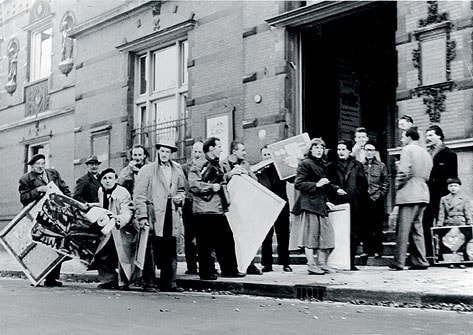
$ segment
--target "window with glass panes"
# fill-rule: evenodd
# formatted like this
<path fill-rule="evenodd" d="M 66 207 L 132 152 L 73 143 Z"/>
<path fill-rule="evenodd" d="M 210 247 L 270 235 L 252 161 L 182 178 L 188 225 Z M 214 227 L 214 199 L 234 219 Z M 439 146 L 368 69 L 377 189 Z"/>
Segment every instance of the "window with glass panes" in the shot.
<path fill-rule="evenodd" d="M 31 42 L 30 65 L 30 80 L 33 81 L 41 79 L 47 77 L 51 72 L 52 43 L 52 28 L 48 27 L 31 33 Z"/>
<path fill-rule="evenodd" d="M 134 142 L 143 144 L 148 147 L 152 147 L 162 137 L 174 139 L 178 143 L 184 141 L 185 131 L 186 109 L 186 99 L 188 92 L 188 75 L 187 71 L 188 45 L 187 40 L 179 40 L 165 47 L 157 49 L 152 49 L 136 54 L 135 69 L 135 101 L 134 124 Z"/>

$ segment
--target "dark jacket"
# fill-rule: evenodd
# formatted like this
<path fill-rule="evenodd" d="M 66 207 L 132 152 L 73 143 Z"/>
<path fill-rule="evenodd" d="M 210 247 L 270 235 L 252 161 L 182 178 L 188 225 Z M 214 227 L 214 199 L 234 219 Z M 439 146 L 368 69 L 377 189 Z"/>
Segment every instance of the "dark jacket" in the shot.
<path fill-rule="evenodd" d="M 363 164 L 366 178 L 368 183 L 368 189 L 369 197 L 374 201 L 385 197 L 388 191 L 389 183 L 386 166 L 383 162 L 381 162 L 374 157 L 373 158 L 370 164 L 366 158 L 365 162 Z"/>
<path fill-rule="evenodd" d="M 32 171 L 22 176 L 19 181 L 19 187 L 20 199 L 21 203 L 25 206 L 32 202 L 36 201 L 40 199 L 44 196 L 44 193 L 38 192 L 37 188 L 46 184 L 37 174 Z M 53 182 L 56 184 L 63 194 L 70 197 L 71 195 L 70 189 L 62 179 L 58 171 L 51 169 L 44 169 L 47 175 L 48 181 Z"/>
<path fill-rule="evenodd" d="M 96 178 L 89 172 L 87 174 L 79 178 L 76 182 L 76 186 L 74 192 L 73 198 L 81 202 L 86 203 L 95 203 L 99 202 L 98 194 L 98 190 L 101 186 L 100 181 Z"/>
<path fill-rule="evenodd" d="M 456 153 L 446 146 L 442 146 L 438 152 L 433 157 L 433 165 L 427 185 L 429 186 L 430 198 L 430 206 L 432 206 L 433 214 L 437 217 L 440 200 L 441 197 L 449 194 L 446 182 L 448 178 L 458 177 L 458 166 Z"/>
<path fill-rule="evenodd" d="M 279 178 L 277 171 L 275 167 L 274 163 L 272 163 L 267 165 L 261 169 L 255 172 L 256 177 L 261 184 L 273 192 L 284 200 L 288 201 L 287 193 L 286 188 L 286 181 Z"/>
<path fill-rule="evenodd" d="M 307 157 L 300 162 L 298 166 L 294 185 L 296 190 L 301 191 L 292 210 L 295 215 L 299 215 L 302 211 L 306 211 L 312 213 L 322 216 L 328 216 L 328 210 L 326 204 L 328 200 L 326 192 L 327 189 L 334 186 L 328 185 L 321 187 L 317 187 L 316 184 L 321 178 L 328 178 L 326 166 L 322 160 L 310 157 Z"/>
<path fill-rule="evenodd" d="M 229 167 L 224 167 L 223 163 L 217 160 L 212 160 L 207 155 L 195 161 L 190 170 L 188 176 L 189 188 L 193 195 L 193 214 L 224 214 L 227 209 L 222 204 L 222 200 L 220 192 L 213 192 L 211 185 L 215 183 L 222 185 L 226 185 L 228 180 L 229 172 Z M 210 176 L 208 172 L 211 168 L 213 171 Z"/>
<path fill-rule="evenodd" d="M 339 159 L 328 166 L 329 179 L 333 184 L 347 192 L 347 195 L 338 197 L 338 203 L 349 202 L 351 207 L 351 211 L 355 211 L 363 206 L 368 196 L 368 185 L 364 170 L 363 164 L 352 157 L 350 157 L 345 161 Z"/>

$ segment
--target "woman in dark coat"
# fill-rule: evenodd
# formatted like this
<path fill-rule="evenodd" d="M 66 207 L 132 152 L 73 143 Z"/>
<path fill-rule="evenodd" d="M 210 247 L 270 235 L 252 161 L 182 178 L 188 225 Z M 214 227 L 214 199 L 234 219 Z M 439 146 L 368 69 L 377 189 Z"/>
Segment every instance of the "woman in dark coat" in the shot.
<path fill-rule="evenodd" d="M 328 210 L 333 206 L 328 200 L 326 192 L 331 188 L 330 182 L 327 176 L 326 164 L 323 158 L 325 150 L 325 144 L 323 140 L 319 138 L 314 138 L 311 142 L 305 158 L 299 163 L 295 180 L 295 189 L 300 192 L 292 211 L 296 216 L 296 221 L 292 227 L 291 234 L 290 249 L 303 248 L 307 259 L 308 269 L 309 274 L 325 274 L 333 271 L 327 264 L 327 260 L 334 247 L 334 231 L 332 226 L 328 219 Z M 317 256 L 318 264 L 316 264 L 314 257 L 314 250 L 317 250 Z"/>

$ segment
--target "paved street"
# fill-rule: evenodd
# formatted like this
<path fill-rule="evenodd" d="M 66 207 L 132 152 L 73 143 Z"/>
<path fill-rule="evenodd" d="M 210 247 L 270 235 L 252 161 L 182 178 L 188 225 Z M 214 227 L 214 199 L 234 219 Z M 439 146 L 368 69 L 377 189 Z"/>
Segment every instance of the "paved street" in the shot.
<path fill-rule="evenodd" d="M 94 284 L 68 283 L 67 287 L 55 289 L 41 287 L 35 288 L 30 286 L 29 281 L 21 279 L 0 279 L 0 334 L 149 334 L 153 333 L 172 334 L 351 334 L 449 334 L 470 334 L 473 327 L 473 318 L 471 313 L 462 313 L 422 309 L 392 308 L 368 306 L 360 306 L 338 303 L 325 303 L 286 299 L 281 299 L 189 292 L 178 294 L 105 291 L 97 291 Z"/>

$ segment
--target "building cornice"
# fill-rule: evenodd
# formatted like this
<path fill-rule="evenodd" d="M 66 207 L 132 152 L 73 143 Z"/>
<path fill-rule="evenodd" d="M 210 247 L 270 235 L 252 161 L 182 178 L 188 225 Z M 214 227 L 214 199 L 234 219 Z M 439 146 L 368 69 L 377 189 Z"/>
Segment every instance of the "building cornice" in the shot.
<path fill-rule="evenodd" d="M 307 6 L 300 7 L 283 13 L 265 20 L 270 25 L 276 27 L 298 27 L 317 22 L 320 23 L 331 19 L 335 17 L 339 18 L 365 8 L 379 5 L 384 1 L 320 1 L 320 2 Z"/>
<path fill-rule="evenodd" d="M 156 46 L 170 40 L 174 40 L 186 34 L 191 30 L 197 25 L 197 21 L 193 19 L 190 19 L 179 23 L 173 26 L 160 30 L 121 45 L 117 46 L 117 49 L 121 52 L 127 52 L 131 51 L 134 52 L 143 50 L 153 46 Z"/>
<path fill-rule="evenodd" d="M 147 10 L 151 7 L 158 4 L 164 1 L 148 1 L 131 8 L 130 7 L 130 3 L 127 3 L 88 20 L 82 23 L 77 25 L 70 30 L 69 36 L 73 38 L 78 38 L 84 36 L 108 26 L 112 25 L 121 21 L 125 18 L 130 16 L 137 15 Z"/>
<path fill-rule="evenodd" d="M 75 106 L 73 105 L 71 106 L 67 106 L 62 109 L 58 110 L 50 110 L 40 113 L 37 115 L 25 117 L 23 120 L 17 121 L 1 125 L 0 128 L 0 132 L 5 131 L 11 130 L 16 128 L 21 127 L 40 121 L 66 115 L 75 111 Z"/>

